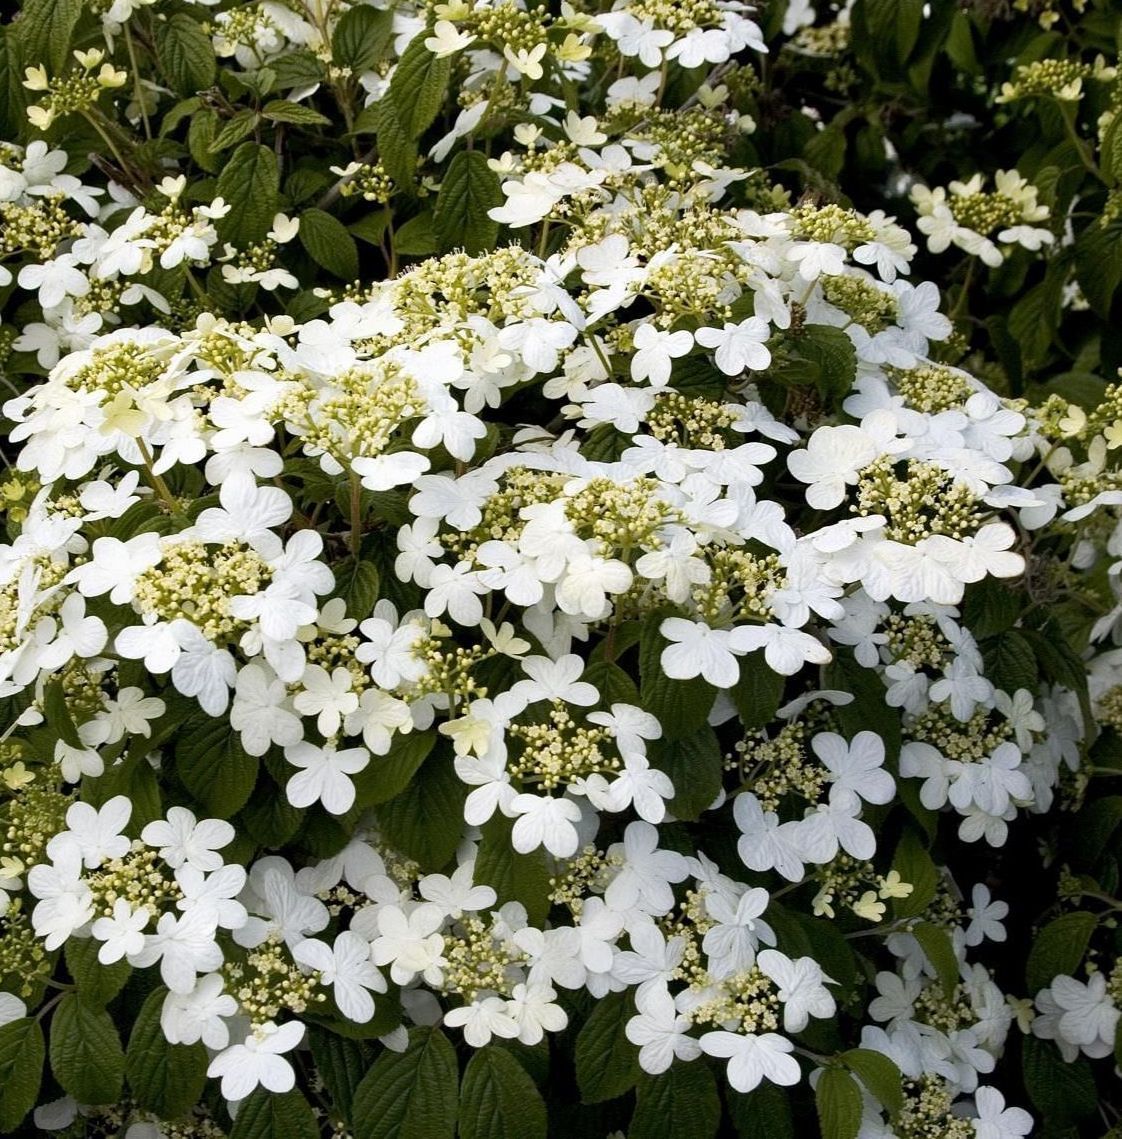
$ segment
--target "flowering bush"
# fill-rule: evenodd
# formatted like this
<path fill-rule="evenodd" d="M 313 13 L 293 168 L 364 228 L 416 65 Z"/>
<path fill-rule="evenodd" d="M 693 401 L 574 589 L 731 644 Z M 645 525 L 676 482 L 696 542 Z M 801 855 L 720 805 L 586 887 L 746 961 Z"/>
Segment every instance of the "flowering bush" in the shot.
<path fill-rule="evenodd" d="M 1035 390 L 1007 371 L 1017 322 L 995 311 L 996 365 L 968 333 L 973 273 L 1030 271 L 1058 245 L 1053 196 L 1015 169 L 910 191 L 896 216 L 826 184 L 843 173 L 810 90 L 798 129 L 772 122 L 774 73 L 817 46 L 847 52 L 847 19 L 883 38 L 885 3 L 862 0 L 840 17 L 794 1 L 755 12 L 738 3 L 396 6 L 268 0 L 248 5 L 28 0 L 1 40 L 0 175 L 8 429 L 0 639 L 0 1130 L 76 1135 L 449 1137 L 797 1135 L 1016 1139 L 1039 1117 L 1058 1136 L 1095 1113 L 1111 1072 L 1122 992 L 1114 935 L 1121 797 L 1090 794 L 1094 774 L 1122 771 L 1122 544 L 1114 451 L 1122 439 L 1122 388 Z M 965 254 L 953 304 L 913 270 L 920 243 Z M 1113 84 L 1103 60 L 1077 78 Z"/>

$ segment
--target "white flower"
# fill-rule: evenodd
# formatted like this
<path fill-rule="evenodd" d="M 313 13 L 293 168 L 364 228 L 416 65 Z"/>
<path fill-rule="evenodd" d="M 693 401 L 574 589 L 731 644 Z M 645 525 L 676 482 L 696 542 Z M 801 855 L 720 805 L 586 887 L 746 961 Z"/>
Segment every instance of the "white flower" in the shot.
<path fill-rule="evenodd" d="M 221 1078 L 221 1092 L 226 1101 L 244 1100 L 258 1085 L 276 1094 L 289 1091 L 295 1086 L 295 1071 L 282 1054 L 295 1048 L 304 1037 L 304 1026 L 298 1021 L 290 1021 L 278 1026 L 272 1021 L 260 1026 L 241 1044 L 230 1046 L 211 1061 L 207 1070 L 208 1076 Z"/>
<path fill-rule="evenodd" d="M 931 684 L 928 693 L 931 700 L 938 703 L 949 701 L 953 715 L 961 722 L 970 721 L 978 705 L 989 701 L 994 692 L 993 685 L 978 673 L 971 663 L 962 657 L 956 657 L 945 670 L 942 678 Z"/>
<path fill-rule="evenodd" d="M 800 1082 L 801 1072 L 798 1063 L 790 1054 L 794 1047 L 791 1041 L 775 1033 L 766 1033 L 759 1035 L 742 1035 L 727 1031 L 706 1032 L 699 1043 L 704 1054 L 728 1060 L 727 1077 L 730 1085 L 738 1092 L 747 1093 L 755 1089 L 764 1079 L 781 1086 L 790 1086 Z"/>
<path fill-rule="evenodd" d="M 271 745 L 290 746 L 301 741 L 303 734 L 303 727 L 298 716 L 288 710 L 288 693 L 285 685 L 266 665 L 251 663 L 241 669 L 237 677 L 234 703 L 230 713 L 230 726 L 241 734 L 242 745 L 250 755 L 263 756 Z"/>
<path fill-rule="evenodd" d="M 707 348 L 715 349 L 715 360 L 719 369 L 726 375 L 737 376 L 746 370 L 759 371 L 767 368 L 771 362 L 771 354 L 766 345 L 770 335 L 770 328 L 767 321 L 758 316 L 753 316 L 737 324 L 725 323 L 723 329 L 701 328 L 695 333 L 697 342 Z"/>
<path fill-rule="evenodd" d="M 1031 1115 L 1019 1107 L 1005 1107 L 1005 1098 L 998 1089 L 991 1087 L 979 1087 L 973 1096 L 978 1116 L 974 1123 L 975 1139 L 1018 1139 L 1031 1133 L 1033 1122 Z"/>
<path fill-rule="evenodd" d="M 439 983 L 444 938 L 438 931 L 444 923 L 445 915 L 439 906 L 429 903 L 423 903 L 416 906 L 407 914 L 396 905 L 383 906 L 377 913 L 378 936 L 373 940 L 371 952 L 376 966 L 391 965 L 391 979 L 398 985 L 408 984 L 419 972 L 430 985 Z"/>
<path fill-rule="evenodd" d="M 337 666 L 330 672 L 318 665 L 307 665 L 300 682 L 302 689 L 293 698 L 293 708 L 302 715 L 317 716 L 316 726 L 321 735 L 330 738 L 339 731 L 343 717 L 357 710 L 360 698 L 352 689 L 352 675 L 345 666 Z"/>
<path fill-rule="evenodd" d="M 689 679 L 700 676 L 716 687 L 726 689 L 733 687 L 739 679 L 739 665 L 731 641 L 731 631 L 712 628 L 704 622 L 675 618 L 666 618 L 660 625 L 659 630 L 662 636 L 672 643 L 662 650 L 660 661 L 665 674 L 672 679 Z"/>
<path fill-rule="evenodd" d="M 448 1011 L 444 1018 L 445 1024 L 452 1027 L 462 1027 L 465 1041 L 473 1047 L 479 1048 L 485 1046 L 493 1035 L 506 1039 L 512 1039 L 518 1036 L 520 1031 L 518 1023 L 507 1011 L 507 1002 L 499 996 L 485 996 L 465 1005 Z"/>
<path fill-rule="evenodd" d="M 883 767 L 885 756 L 884 743 L 875 732 L 860 731 L 848 745 L 843 738 L 835 733 L 818 733 L 811 742 L 814 753 L 831 774 L 830 796 L 832 800 L 844 795 L 855 795 L 870 803 L 885 804 L 891 801 L 895 787 L 894 779 Z"/>
<path fill-rule="evenodd" d="M 731 630 L 729 643 L 732 651 L 742 654 L 763 648 L 765 661 L 774 671 L 784 676 L 793 675 L 801 670 L 805 664 L 824 664 L 831 660 L 831 652 L 820 640 L 808 633 L 776 624 L 744 625 Z"/>
<path fill-rule="evenodd" d="M 441 874 L 430 874 L 423 877 L 418 884 L 419 894 L 427 901 L 439 905 L 449 917 L 460 918 L 464 912 L 473 912 L 494 906 L 497 895 L 491 886 L 473 884 L 474 863 L 464 863 L 458 867 L 451 877 Z"/>
<path fill-rule="evenodd" d="M 165 913 L 158 920 L 155 934 L 146 934 L 144 948 L 129 959 L 137 967 L 147 967 L 159 961 L 162 980 L 172 992 L 184 994 L 191 992 L 195 985 L 197 974 L 210 972 L 220 968 L 223 962 L 223 951 L 215 940 L 217 928 L 217 917 L 209 907 L 195 907 L 183 914 Z"/>
<path fill-rule="evenodd" d="M 807 1026 L 810 1017 L 825 1018 L 834 1015 L 836 1005 L 834 999 L 822 982 L 832 980 L 823 973 L 820 965 L 811 957 L 790 958 L 776 950 L 768 949 L 760 952 L 756 960 L 760 970 L 778 985 L 778 997 L 784 1006 L 784 1028 L 786 1032 L 799 1033 Z"/>
<path fill-rule="evenodd" d="M 143 907 L 133 910 L 128 901 L 118 897 L 114 902 L 112 916 L 98 918 L 91 927 L 92 936 L 103 943 L 98 951 L 98 959 L 102 964 L 109 965 L 125 957 L 138 955 L 144 949 L 145 939 L 143 931 L 148 925 L 150 918 L 149 912 Z"/>
<path fill-rule="evenodd" d="M 808 485 L 806 498 L 809 505 L 818 510 L 830 510 L 840 505 L 844 499 L 846 486 L 858 482 L 859 472 L 877 458 L 879 449 L 874 441 L 861 427 L 844 424 L 837 426 L 826 425 L 818 428 L 809 439 L 805 449 L 793 451 L 787 457 L 788 468 L 795 477 Z"/>
<path fill-rule="evenodd" d="M 780 823 L 776 812 L 763 810 L 757 797 L 749 792 L 743 792 L 734 799 L 734 818 L 742 833 L 738 843 L 738 853 L 744 864 L 754 871 L 763 872 L 773 869 L 792 882 L 801 881 L 805 870 L 798 822 L 792 821 Z"/>
<path fill-rule="evenodd" d="M 104 622 L 97 616 L 85 616 L 85 600 L 79 593 L 72 593 L 63 603 L 59 610 L 57 623 L 51 618 L 46 619 L 54 636 L 50 643 L 39 651 L 38 662 L 40 668 L 53 670 L 59 668 L 73 657 L 87 658 L 95 656 L 102 651 L 109 636 Z M 50 638 L 50 631 L 44 634 Z"/>
<path fill-rule="evenodd" d="M 515 985 L 507 1004 L 507 1011 L 519 1027 L 518 1038 L 521 1043 L 532 1046 L 540 1042 L 546 1031 L 558 1032 L 564 1029 L 569 1019 L 562 1006 L 555 1004 L 556 992 L 550 985 L 539 983 Z"/>
<path fill-rule="evenodd" d="M 293 949 L 293 958 L 300 964 L 319 972 L 323 984 L 331 986 L 336 1004 L 345 1017 L 357 1023 L 366 1023 L 373 1017 L 376 1005 L 369 992 L 386 992 L 385 980 L 372 961 L 370 943 L 357 933 L 347 930 L 340 933 L 330 947 L 324 942 L 310 939 L 298 943 Z"/>
<path fill-rule="evenodd" d="M 965 936 L 966 946 L 976 946 L 987 940 L 1002 942 L 1006 941 L 1007 934 L 1002 922 L 1009 912 L 1009 905 L 1002 901 L 993 901 L 988 888 L 982 883 L 976 883 L 972 890 L 972 904 L 967 910 L 967 915 L 970 919 Z"/>
<path fill-rule="evenodd" d="M 690 1017 L 678 1012 L 673 999 L 664 985 L 641 986 L 636 992 L 635 1001 L 638 1015 L 628 1020 L 625 1031 L 628 1041 L 639 1046 L 639 1063 L 645 1073 L 657 1075 L 668 1070 L 676 1059 L 687 1061 L 696 1059 L 701 1053 L 700 1042 L 687 1034 L 692 1024 Z"/>
<path fill-rule="evenodd" d="M 522 659 L 522 668 L 530 679 L 518 681 L 510 691 L 511 698 L 521 701 L 524 705 L 543 700 L 555 700 L 584 707 L 596 704 L 600 696 L 593 684 L 579 680 L 584 670 L 584 661 L 576 654 L 568 654 L 553 662 L 545 657 L 533 656 Z"/>
<path fill-rule="evenodd" d="M 510 801 L 509 810 L 516 818 L 512 832 L 512 845 L 517 852 L 524 854 L 543 846 L 556 857 L 569 857 L 575 853 L 579 844 L 579 836 L 575 825 L 581 818 L 581 808 L 570 799 L 519 793 Z"/>
<path fill-rule="evenodd" d="M 650 913 L 665 913 L 674 905 L 672 884 L 684 880 L 689 872 L 686 859 L 678 852 L 658 849 L 659 834 L 656 827 L 644 821 L 637 821 L 628 825 L 622 843 L 613 844 L 608 854 L 621 859 L 621 864 L 605 893 L 605 900 L 611 909 L 624 910 L 637 906 Z"/>
<path fill-rule="evenodd" d="M 201 1040 L 208 1048 L 216 1050 L 225 1049 L 229 1042 L 229 1030 L 224 1020 L 237 1014 L 238 1005 L 234 997 L 224 991 L 224 980 L 220 973 L 212 973 L 199 977 L 191 992 L 184 994 L 169 992 L 163 1001 L 160 1020 L 162 1030 L 169 1043 L 189 1045 Z"/>
<path fill-rule="evenodd" d="M 215 852 L 235 839 L 235 829 L 226 821 L 215 819 L 197 821 L 195 815 L 185 807 L 173 806 L 167 810 L 166 820 L 158 820 L 147 824 L 141 833 L 141 839 L 150 846 L 160 847 L 159 856 L 173 869 L 187 864 L 203 872 L 215 871 L 223 865 L 223 858 Z"/>
<path fill-rule="evenodd" d="M 634 353 L 631 359 L 630 371 L 633 379 L 637 381 L 649 380 L 653 387 L 665 387 L 669 381 L 671 372 L 671 361 L 686 355 L 693 346 L 694 336 L 687 330 L 670 332 L 659 329 L 653 324 L 641 324 L 634 334 Z"/>
<path fill-rule="evenodd" d="M 63 832 L 67 843 L 73 842 L 77 847 L 87 868 L 93 869 L 112 859 L 124 857 L 130 847 L 130 840 L 122 832 L 132 814 L 132 803 L 125 795 L 111 797 L 100 809 L 83 802 L 72 803 L 66 813 L 67 832 Z M 53 850 L 64 836 L 59 834 L 48 843 L 47 854 L 53 859 Z"/>
<path fill-rule="evenodd" d="M 714 892 L 706 896 L 706 911 L 714 923 L 704 935 L 702 948 L 709 957 L 709 971 L 717 980 L 750 970 L 756 959 L 756 950 L 761 941 L 774 945 L 775 935 L 769 924 L 761 919 L 769 901 L 768 893 L 760 888 L 750 888 L 743 893 L 734 905 L 726 898 Z"/>
<path fill-rule="evenodd" d="M 371 757 L 365 748 L 359 747 L 338 751 L 330 744 L 321 747 L 306 741 L 284 748 L 287 761 L 302 770 L 291 778 L 286 785 L 286 795 L 291 805 L 302 808 L 319 801 L 333 815 L 345 814 L 354 803 L 356 793 L 353 781 L 348 777 L 365 770 Z"/>

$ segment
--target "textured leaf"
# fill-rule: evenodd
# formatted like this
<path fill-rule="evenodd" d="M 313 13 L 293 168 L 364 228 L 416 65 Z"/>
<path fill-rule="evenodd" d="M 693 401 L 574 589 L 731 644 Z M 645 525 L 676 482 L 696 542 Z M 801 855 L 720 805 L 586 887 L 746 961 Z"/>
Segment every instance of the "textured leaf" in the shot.
<path fill-rule="evenodd" d="M 545 1139 L 547 1131 L 545 1105 L 532 1079 L 512 1055 L 496 1044 L 475 1051 L 467 1065 L 462 1083 L 458 1123 L 460 1139 Z"/>
<path fill-rule="evenodd" d="M 231 730 L 226 719 L 195 715 L 185 726 L 175 745 L 175 770 L 185 786 L 211 816 L 227 819 L 247 802 L 257 780 L 259 760 L 245 752 L 237 733 Z"/>
<path fill-rule="evenodd" d="M 1076 911 L 1064 914 L 1047 924 L 1035 937 L 1026 966 L 1026 976 L 1029 992 L 1033 994 L 1046 987 L 1058 975 L 1075 976 L 1098 924 L 1098 917 L 1089 911 Z"/>
<path fill-rule="evenodd" d="M 390 85 L 390 93 L 401 115 L 401 124 L 408 138 L 416 140 L 433 121 L 444 102 L 451 73 L 451 58 L 437 58 L 425 45 L 426 36 L 418 35 L 410 43 L 394 70 Z"/>
<path fill-rule="evenodd" d="M 234 152 L 218 176 L 215 194 L 231 205 L 230 212 L 216 223 L 221 238 L 242 249 L 263 239 L 270 227 L 278 208 L 279 176 L 276 156 L 271 149 L 252 142 L 244 142 Z"/>
<path fill-rule="evenodd" d="M 67 968 L 76 984 L 79 997 L 86 1003 L 98 1007 L 104 1007 L 124 986 L 133 970 L 125 959 L 109 965 L 102 964 L 97 958 L 101 943 L 91 937 L 83 938 L 72 937 L 66 942 L 64 951 Z"/>
<path fill-rule="evenodd" d="M 353 1133 L 356 1139 L 452 1139 L 455 1131 L 458 1099 L 458 1073 L 454 1048 L 438 1028 L 418 1027 L 410 1031 L 408 1048 L 402 1053 L 383 1051 L 355 1091 L 353 1110 Z"/>
<path fill-rule="evenodd" d="M 83 0 L 25 0 L 19 7 L 19 19 L 15 27 L 20 45 L 22 58 L 25 64 L 45 64 L 52 76 L 58 75 L 65 67 L 69 59 L 73 34 L 84 8 Z"/>
<path fill-rule="evenodd" d="M 393 9 L 382 10 L 366 5 L 350 7 L 340 18 L 332 35 L 332 60 L 335 65 L 346 67 L 356 74 L 373 69 L 381 60 L 390 44 L 393 30 Z"/>
<path fill-rule="evenodd" d="M 0 1132 L 14 1132 L 37 1101 L 42 1075 L 46 1049 L 42 1030 L 38 1021 L 32 1018 L 19 1018 L 0 1027 Z"/>
<path fill-rule="evenodd" d="M 635 1013 L 631 993 L 612 993 L 598 1002 L 578 1035 L 575 1053 L 576 1075 L 582 1103 L 597 1103 L 621 1095 L 634 1086 L 640 1075 L 637 1048 L 626 1039 L 625 1029 L 628 1021 Z"/>
<path fill-rule="evenodd" d="M 216 72 L 216 61 L 211 39 L 198 22 L 190 16 L 181 12 L 175 13 L 157 25 L 157 55 L 161 67 L 175 91 L 187 97 L 213 85 Z"/>
<path fill-rule="evenodd" d="M 628 1139 L 709 1139 L 716 1134 L 721 1114 L 720 1102 L 712 1071 L 702 1063 L 675 1063 L 668 1071 L 655 1077 L 643 1076 L 638 1083 L 636 1108 L 628 1131 Z"/>
<path fill-rule="evenodd" d="M 241 1104 L 230 1135 L 230 1139 L 319 1139 L 322 1132 L 309 1103 L 299 1089 L 277 1094 L 259 1087 Z"/>
<path fill-rule="evenodd" d="M 190 1045 L 173 1045 L 168 1042 L 161 1028 L 160 1017 L 167 990 L 161 986 L 148 995 L 130 1033 L 125 1058 L 125 1073 L 133 1096 L 139 1105 L 164 1119 L 176 1119 L 186 1114 L 201 1099 L 206 1082 L 208 1059 L 205 1046 L 200 1042 Z"/>
<path fill-rule="evenodd" d="M 369 1046 L 359 1041 L 351 1040 L 323 1028 L 310 1026 L 308 1040 L 315 1063 L 315 1067 L 330 1093 L 332 1104 L 347 1123 L 351 1123 L 354 1094 L 364 1075 L 370 1068 L 372 1055 Z"/>
<path fill-rule="evenodd" d="M 672 740 L 660 739 L 652 741 L 647 747 L 651 765 L 666 773 L 674 785 L 675 795 L 669 804 L 674 816 L 690 821 L 695 820 L 714 802 L 721 789 L 723 770 L 723 755 L 715 733 L 710 727 L 704 726 L 689 735 Z"/>
<path fill-rule="evenodd" d="M 71 993 L 64 996 L 54 1012 L 51 1023 L 49 1052 L 52 1071 L 63 1089 L 84 1105 L 116 1103 L 120 1096 L 124 1075 L 125 1059 L 116 1028 L 106 1011 L 84 1004 L 76 994 Z"/>
<path fill-rule="evenodd" d="M 499 225 L 488 217 L 488 210 L 502 204 L 503 198 L 497 175 L 489 167 L 486 156 L 481 151 L 460 151 L 453 159 L 441 185 L 434 212 L 434 227 L 439 248 L 444 251 L 461 246 L 471 255 L 491 249 L 497 237 Z"/>
<path fill-rule="evenodd" d="M 550 908 L 550 872 L 546 852 L 540 848 L 527 854 L 520 854 L 513 849 L 511 837 L 512 821 L 497 814 L 482 827 L 482 837 L 475 869 L 475 883 L 494 887 L 500 905 L 508 901 L 517 901 L 525 905 L 530 925 L 541 926 Z"/>
<path fill-rule="evenodd" d="M 354 238 L 343 223 L 333 216 L 316 207 L 301 212 L 299 235 L 301 243 L 315 262 L 342 280 L 353 281 L 358 277 L 359 267 L 357 246 Z"/>
<path fill-rule="evenodd" d="M 860 1087 L 851 1074 L 839 1068 L 828 1068 L 822 1071 L 815 1089 L 815 1099 L 822 1139 L 855 1139 L 861 1127 L 862 1111 L 862 1097 Z"/>
<path fill-rule="evenodd" d="M 451 758 L 444 749 L 437 749 L 426 761 L 403 792 L 376 809 L 379 822 L 388 844 L 420 863 L 423 868 L 430 871 L 438 870 L 449 861 L 460 841 L 463 828 L 463 806 L 468 790 L 455 773 Z"/>
<path fill-rule="evenodd" d="M 857 1077 L 871 1095 L 895 1117 L 904 1106 L 905 1100 L 900 1069 L 891 1059 L 879 1052 L 858 1048 L 843 1053 L 840 1059 Z"/>

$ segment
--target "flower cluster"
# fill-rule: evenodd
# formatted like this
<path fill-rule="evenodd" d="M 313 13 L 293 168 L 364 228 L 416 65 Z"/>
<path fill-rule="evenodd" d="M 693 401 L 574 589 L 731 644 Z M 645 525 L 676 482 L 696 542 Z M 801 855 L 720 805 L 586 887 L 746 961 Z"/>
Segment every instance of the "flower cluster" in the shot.
<path fill-rule="evenodd" d="M 772 35 L 806 58 L 846 50 L 863 10 L 790 3 L 779 29 L 742 3 L 625 1 L 538 11 L 519 3 L 170 5 L 119 1 L 74 18 L 97 49 L 56 48 L 26 73 L 25 137 L 0 149 L 0 238 L 16 327 L 4 342 L 10 385 L 0 586 L 0 1125 L 116 1130 L 130 1137 L 219 1134 L 276 1110 L 283 1131 L 372 1134 L 388 1088 L 421 1082 L 438 1137 L 494 1098 L 508 1131 L 534 1135 L 546 1049 L 573 1049 L 574 1098 L 598 1104 L 635 1091 L 634 1135 L 661 1097 L 725 1095 L 757 1125 L 804 1094 L 847 1136 L 1016 1139 L 1033 1121 L 999 1091 L 1010 1034 L 1057 1063 L 1112 1054 L 1122 983 L 1099 912 L 1068 903 L 1109 896 L 1065 865 L 1065 894 L 1023 973 L 1007 968 L 1008 866 L 1088 795 L 1098 731 L 1122 732 L 1122 387 L 1110 385 L 1091 408 L 1036 389 L 1014 395 L 968 361 L 938 285 L 916 279 L 917 244 L 903 220 L 823 191 L 795 199 L 756 162 Z M 1010 170 L 910 191 L 929 253 L 961 248 L 995 270 L 1059 241 L 1046 184 Z M 19 1056 L 41 1056 L 45 1017 L 60 1100 L 42 1105 Z M 73 121 L 110 147 L 95 169 L 57 129 Z M 1019 76 L 1018 100 L 1047 80 L 1040 67 Z"/>

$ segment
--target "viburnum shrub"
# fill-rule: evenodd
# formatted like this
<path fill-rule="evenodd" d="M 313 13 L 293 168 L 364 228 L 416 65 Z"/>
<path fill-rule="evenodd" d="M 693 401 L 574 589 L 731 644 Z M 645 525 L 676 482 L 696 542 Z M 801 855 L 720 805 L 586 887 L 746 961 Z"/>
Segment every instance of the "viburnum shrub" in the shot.
<path fill-rule="evenodd" d="M 27 0 L 0 40 L 0 231 L 8 461 L 0 567 L 0 1130 L 23 1134 L 411 1139 L 760 1137 L 1017 1139 L 1042 1118 L 1045 1135 L 1100 1134 L 1118 1118 L 1109 1092 L 1122 993 L 1116 929 L 1120 798 L 1097 790 L 1121 771 L 1122 389 L 1078 384 L 1084 402 L 1013 365 L 1014 317 L 971 315 L 971 281 L 1071 246 L 1040 188 L 1010 167 L 941 191 L 915 179 L 895 217 L 876 205 L 891 181 L 843 190 L 819 169 L 833 123 L 774 77 L 813 47 L 848 52 L 850 26 L 916 52 L 954 6 L 861 0 L 841 13 L 797 3 L 440 4 Z M 967 255 L 952 303 L 912 268 L 922 241 Z M 1016 3 L 988 17 L 1036 31 L 1058 5 Z M 1105 60 L 1064 81 L 1115 84 Z"/>

